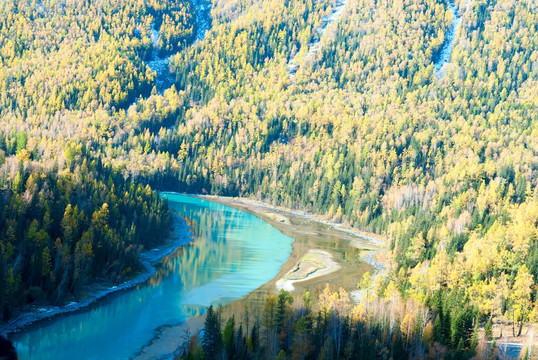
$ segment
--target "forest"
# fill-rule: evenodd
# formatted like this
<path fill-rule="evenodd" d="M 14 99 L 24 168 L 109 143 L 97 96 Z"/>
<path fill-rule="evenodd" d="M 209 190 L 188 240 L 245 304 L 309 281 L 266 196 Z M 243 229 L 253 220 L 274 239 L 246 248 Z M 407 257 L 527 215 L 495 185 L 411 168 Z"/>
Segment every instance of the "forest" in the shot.
<path fill-rule="evenodd" d="M 468 312 L 459 320 L 513 324 L 516 336 L 525 323 L 537 321 L 538 237 L 538 142 L 538 4 L 533 0 L 455 0 L 461 21 L 450 60 L 439 74 L 433 67 L 454 17 L 446 0 L 348 0 L 339 21 L 329 25 L 323 35 L 317 30 L 336 5 L 336 1 L 234 0 L 212 3 L 212 27 L 203 40 L 192 43 L 196 29 L 192 4 L 185 1 L 39 2 L 0 1 L 0 169 L 2 206 L 0 280 L 28 302 L 38 297 L 57 298 L 56 285 L 68 292 L 79 286 L 71 270 L 58 265 L 56 239 L 70 247 L 71 267 L 86 265 L 88 278 L 115 277 L 125 271 L 131 255 L 118 251 L 106 275 L 83 256 L 89 242 L 97 252 L 96 229 L 107 205 L 110 247 L 118 243 L 149 246 L 142 223 L 127 224 L 121 219 L 131 211 L 166 225 L 167 208 L 150 189 L 247 197 L 325 216 L 330 220 L 383 235 L 387 240 L 389 274 L 379 282 L 379 295 L 394 287 L 403 299 L 435 311 L 441 323 L 445 313 L 433 299 L 457 299 Z M 154 90 L 155 74 L 146 64 L 151 55 L 151 26 L 162 28 L 158 51 L 172 54 L 170 62 L 175 84 L 161 94 Z M 68 240 L 61 221 L 69 205 L 81 226 Z M 395 342 L 386 348 L 388 352 L 414 351 L 401 331 L 391 332 Z M 368 321 L 346 316 L 348 334 L 386 320 L 382 317 Z M 444 326 L 443 345 L 457 352 L 461 337 L 447 340 L 449 325 Z M 310 322 L 309 342 L 315 330 L 321 335 L 325 320 Z M 304 313 L 292 311 L 290 316 L 295 327 Z M 472 349 L 467 334 L 460 350 Z M 309 44 L 319 41 L 319 51 L 311 52 Z M 291 59 L 299 67 L 293 75 L 289 70 Z M 4 305 L 4 317 L 10 317 L 12 306 Z M 30 271 L 22 271 L 22 264 L 32 264 Z M 345 358 L 345 344 L 337 352 Z M 364 346 L 353 340 L 348 346 Z"/>
<path fill-rule="evenodd" d="M 22 162 L 13 182 L 6 183 L 0 179 L 0 186 L 3 190 L 0 194 L 0 252 L 0 312 L 2 319 L 7 320 L 26 304 L 49 302 L 53 304 L 59 304 L 78 295 L 85 285 L 91 284 L 97 280 L 107 280 L 113 284 L 142 270 L 138 256 L 141 250 L 151 248 L 158 244 L 158 239 L 167 238 L 170 226 L 170 217 L 166 203 L 148 186 L 144 187 L 125 180 L 121 174 L 98 161 L 90 160 L 84 155 L 85 149 L 80 149 L 81 166 L 66 169 L 59 174 L 55 170 L 43 172 L 25 168 Z"/>
<path fill-rule="evenodd" d="M 194 335 L 189 338 L 177 359 L 355 359 L 359 353 L 361 359 L 404 359 L 433 358 L 468 359 L 478 353 L 477 359 L 491 359 L 499 354 L 495 347 L 479 339 L 478 327 L 473 320 L 478 314 L 477 309 L 465 304 L 463 293 L 448 297 L 439 291 L 432 294 L 430 299 L 431 309 L 425 308 L 411 298 L 404 301 L 395 287 L 387 289 L 385 298 L 369 297 L 356 306 L 344 289 L 334 292 L 327 286 L 315 302 L 307 291 L 300 304 L 294 304 L 293 299 L 284 289 L 277 295 L 271 295 L 266 301 L 260 318 L 251 318 L 246 310 L 238 320 L 233 316 L 223 320 L 221 309 L 209 308 L 202 332 L 202 336 Z"/>
<path fill-rule="evenodd" d="M 466 288 L 466 303 L 476 307 L 482 318 L 517 323 L 515 334 L 521 334 L 522 323 L 537 321 L 536 290 L 537 269 L 536 156 L 538 73 L 537 3 L 530 1 L 456 2 L 463 21 L 445 75 L 435 74 L 433 62 L 452 17 L 443 1 L 349 1 L 340 20 L 322 40 L 318 55 L 301 57 L 315 33 L 300 33 L 300 23 L 310 30 L 334 5 L 288 3 L 287 7 L 276 1 L 262 2 L 272 17 L 259 27 L 257 10 L 241 13 L 233 23 L 220 22 L 206 43 L 231 44 L 224 66 L 221 53 L 203 49 L 204 43 L 174 57 L 179 87 L 188 88 L 194 105 L 157 143 L 154 149 L 175 154 L 180 166 L 167 182 L 178 189 L 256 198 L 263 201 L 326 215 L 328 219 L 385 235 L 390 247 L 390 275 L 383 286 L 395 283 L 403 295 L 425 304 L 433 292 L 442 291 L 449 295 Z M 286 64 L 294 53 L 300 66 L 294 79 L 287 71 Z M 246 50 L 253 46 L 264 50 L 264 60 Z M 265 48 L 255 45 L 265 40 Z"/>
<path fill-rule="evenodd" d="M 349 1 L 339 22 L 331 25 L 320 42 L 320 52 L 309 56 L 307 45 L 319 34 L 313 30 L 336 3 L 285 3 L 265 0 L 260 7 L 236 13 L 233 7 L 214 11 L 214 28 L 207 40 L 176 55 L 173 59 L 178 89 L 183 89 L 192 106 L 180 114 L 173 128 L 163 128 L 152 148 L 172 155 L 171 168 L 157 184 L 184 191 L 251 197 L 270 203 L 326 215 L 327 219 L 385 235 L 390 249 L 390 273 L 383 286 L 395 283 L 403 296 L 413 298 L 424 304 L 433 292 L 442 291 L 448 295 L 466 289 L 465 299 L 486 319 L 517 324 L 515 335 L 520 335 L 523 323 L 537 321 L 536 282 L 538 275 L 536 148 L 538 92 L 538 4 L 532 1 L 485 1 L 455 2 L 462 19 L 450 61 L 443 74 L 435 73 L 433 64 L 453 17 L 444 1 Z M 293 77 L 286 67 L 292 56 L 300 67 Z M 215 43 L 219 51 L 210 50 Z"/>
<path fill-rule="evenodd" d="M 104 155 L 97 152 L 99 138 L 108 141 L 110 118 L 102 122 L 106 118 L 121 111 L 139 95 L 150 94 L 155 75 L 143 62 L 149 58 L 152 27 L 161 29 L 158 41 L 159 52 L 174 52 L 194 39 L 193 15 L 190 2 L 110 2 L 98 4 L 90 1 L 34 3 L 4 0 L 0 5 L 0 149 L 0 320 L 7 320 L 15 316 L 28 305 L 60 305 L 77 299 L 93 285 L 118 284 L 142 271 L 138 253 L 152 248 L 166 240 L 170 227 L 170 216 L 167 205 L 149 185 L 134 181 L 122 168 L 113 166 Z"/>

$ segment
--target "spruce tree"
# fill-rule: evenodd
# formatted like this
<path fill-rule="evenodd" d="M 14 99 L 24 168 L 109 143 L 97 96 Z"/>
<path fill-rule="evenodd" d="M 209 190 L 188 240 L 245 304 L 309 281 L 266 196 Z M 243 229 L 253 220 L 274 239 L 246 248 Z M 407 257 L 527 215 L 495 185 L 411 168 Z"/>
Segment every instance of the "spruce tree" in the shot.
<path fill-rule="evenodd" d="M 203 348 L 205 354 L 207 359 L 216 359 L 220 353 L 222 346 L 221 326 L 220 321 L 220 315 L 219 311 L 215 311 L 211 304 L 207 312 L 205 321 L 204 325 L 202 342 Z"/>

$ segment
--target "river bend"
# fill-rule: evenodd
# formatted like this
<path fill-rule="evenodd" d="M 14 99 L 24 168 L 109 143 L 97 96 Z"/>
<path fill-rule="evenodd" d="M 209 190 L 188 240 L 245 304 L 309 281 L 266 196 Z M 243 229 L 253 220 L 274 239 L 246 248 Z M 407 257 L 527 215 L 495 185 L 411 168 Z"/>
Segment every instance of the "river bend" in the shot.
<path fill-rule="evenodd" d="M 241 299 L 276 276 L 291 253 L 293 240 L 256 216 L 239 210 L 205 200 L 167 192 L 170 210 L 188 220 L 194 240 L 193 244 L 180 249 L 165 259 L 154 277 L 135 288 L 110 295 L 80 311 L 35 323 L 12 336 L 21 359 L 59 360 L 76 359 L 82 360 L 99 359 L 129 359 L 153 339 L 161 326 L 179 324 L 205 311 L 210 304 L 225 304 Z"/>

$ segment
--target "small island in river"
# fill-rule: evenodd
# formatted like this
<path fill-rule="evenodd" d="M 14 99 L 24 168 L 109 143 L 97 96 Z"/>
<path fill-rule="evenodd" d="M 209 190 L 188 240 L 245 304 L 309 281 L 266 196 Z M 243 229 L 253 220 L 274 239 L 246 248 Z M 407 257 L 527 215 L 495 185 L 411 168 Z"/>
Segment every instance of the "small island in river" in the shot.
<path fill-rule="evenodd" d="M 326 251 L 314 249 L 311 249 L 303 256 L 297 264 L 296 267 L 291 270 L 283 277 L 276 282 L 276 286 L 278 290 L 283 289 L 287 291 L 294 291 L 294 283 L 299 282 L 306 281 L 329 274 L 338 270 L 340 267 L 332 258 L 331 254 Z"/>

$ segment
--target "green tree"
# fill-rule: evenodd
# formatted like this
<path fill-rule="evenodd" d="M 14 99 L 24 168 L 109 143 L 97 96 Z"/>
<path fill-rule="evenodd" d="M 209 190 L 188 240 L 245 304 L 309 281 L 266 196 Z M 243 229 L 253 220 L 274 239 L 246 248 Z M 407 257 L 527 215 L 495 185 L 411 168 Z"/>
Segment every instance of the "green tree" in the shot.
<path fill-rule="evenodd" d="M 513 287 L 512 286 L 511 298 L 513 302 L 512 311 L 514 323 L 519 321 L 519 326 L 517 336 L 520 336 L 522 331 L 523 325 L 527 319 L 531 301 L 530 297 L 532 293 L 532 288 L 534 284 L 534 280 L 531 274 L 530 274 L 526 265 L 522 265 L 518 271 Z M 513 336 L 516 336 L 515 332 Z"/>
<path fill-rule="evenodd" d="M 212 305 L 210 305 L 207 311 L 205 320 L 204 325 L 202 343 L 203 349 L 205 354 L 208 359 L 216 359 L 220 357 L 222 346 L 221 323 L 220 312 L 219 310 L 215 311 Z"/>
<path fill-rule="evenodd" d="M 235 346 L 236 342 L 235 335 L 235 320 L 233 315 L 227 321 L 223 331 L 223 335 L 222 335 L 224 347 L 226 351 L 227 357 L 229 359 L 235 359 L 236 350 Z"/>
<path fill-rule="evenodd" d="M 17 136 L 16 145 L 17 143 L 16 150 L 16 154 L 19 154 L 21 151 L 26 149 L 28 141 L 28 136 L 26 132 L 24 131 Z"/>
<path fill-rule="evenodd" d="M 492 330 L 493 326 L 491 318 L 489 318 L 485 325 L 485 336 L 487 340 L 491 341 L 492 339 Z"/>

